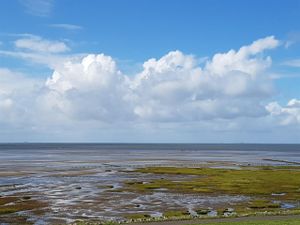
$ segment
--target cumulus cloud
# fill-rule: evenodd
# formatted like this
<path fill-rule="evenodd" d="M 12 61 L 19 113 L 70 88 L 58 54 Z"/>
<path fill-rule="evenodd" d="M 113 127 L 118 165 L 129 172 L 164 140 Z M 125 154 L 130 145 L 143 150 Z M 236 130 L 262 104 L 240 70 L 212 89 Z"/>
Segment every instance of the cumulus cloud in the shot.
<path fill-rule="evenodd" d="M 91 54 L 80 57 L 63 58 L 52 65 L 53 71 L 52 75 L 39 87 L 39 91 L 30 87 L 26 88 L 20 99 L 35 99 L 29 104 L 19 104 L 17 97 L 12 98 L 14 91 L 12 90 L 0 95 L 0 107 L 2 111 L 8 113 L 14 105 L 22 106 L 23 115 L 29 115 L 28 111 L 31 112 L 31 117 L 35 118 L 34 126 L 39 128 L 43 125 L 52 126 L 56 123 L 59 127 L 69 124 L 84 124 L 89 127 L 109 127 L 117 125 L 118 129 L 130 129 L 123 124 L 145 127 L 156 124 L 170 124 L 163 127 L 187 127 L 193 124 L 207 130 L 239 130 L 247 128 L 255 129 L 253 124 L 257 124 L 258 129 L 266 129 L 264 125 L 269 124 L 269 117 L 276 119 L 283 125 L 299 122 L 299 100 L 291 100 L 286 107 L 282 107 L 277 103 L 264 104 L 275 94 L 272 80 L 268 75 L 268 69 L 271 65 L 272 61 L 270 57 L 265 55 L 265 51 L 277 47 L 280 42 L 271 36 L 256 41 L 237 50 L 231 50 L 225 53 L 218 53 L 201 64 L 196 56 L 184 54 L 180 51 L 172 51 L 158 59 L 152 58 L 143 63 L 143 68 L 139 73 L 129 76 L 119 70 L 116 62 L 112 57 L 102 54 Z M 40 47 L 36 49 L 31 49 L 29 53 L 45 50 L 49 51 L 49 47 Z M 61 52 L 56 50 L 50 50 L 56 53 Z M 252 121 L 248 126 L 246 121 Z M 160 125 L 153 130 L 160 129 Z"/>
<path fill-rule="evenodd" d="M 267 49 L 274 48 L 280 43 L 272 36 L 256 41 L 248 46 L 244 46 L 236 52 L 233 50 L 223 54 L 217 54 L 210 60 L 208 60 L 204 68 L 200 68 L 195 57 L 190 55 L 185 55 L 179 51 L 171 52 L 159 60 L 151 59 L 144 63 L 144 70 L 133 79 L 132 88 L 134 90 L 136 102 L 134 111 L 140 118 L 155 120 L 195 120 L 221 118 L 233 118 L 241 116 L 255 117 L 264 115 L 266 112 L 261 101 L 273 93 L 272 83 L 264 73 L 267 68 L 271 65 L 271 61 L 270 57 L 263 58 L 262 56 L 258 55 Z"/>
<path fill-rule="evenodd" d="M 95 120 L 112 121 L 128 117 L 129 106 L 126 100 L 129 91 L 127 83 L 128 82 L 127 77 L 118 70 L 115 62 L 111 57 L 101 54 L 99 55 L 88 55 L 78 62 L 66 61 L 64 65 L 54 71 L 51 77 L 46 82 L 46 87 L 50 90 L 45 97 L 48 107 L 55 108 L 58 112 L 62 112 L 76 118 L 88 120 Z"/>
<path fill-rule="evenodd" d="M 258 54 L 263 52 L 264 50 L 276 48 L 279 44 L 279 41 L 274 38 L 274 36 L 270 36 L 262 39 L 257 40 L 250 45 L 241 47 L 239 51 L 231 50 L 229 52 L 216 54 L 211 61 L 207 63 L 206 68 L 209 72 L 221 76 L 231 71 L 238 71 L 249 74 L 249 75 L 254 76 L 260 73 L 270 66 L 271 62 L 271 58 L 269 57 L 263 58 L 258 56 Z"/>
<path fill-rule="evenodd" d="M 26 77 L 24 74 L 17 72 L 4 68 L 0 68 L 0 123 L 10 123 L 16 126 L 19 124 L 23 124 L 35 113 L 35 104 L 34 100 L 39 93 L 40 88 L 42 87 L 42 83 L 40 80 Z"/>
<path fill-rule="evenodd" d="M 95 120 L 107 122 L 118 121 L 135 121 L 174 122 L 195 121 L 219 119 L 232 119 L 240 117 L 260 117 L 266 115 L 267 111 L 261 102 L 273 94 L 273 86 L 271 80 L 266 76 L 265 71 L 271 64 L 271 59 L 261 55 L 264 50 L 276 47 L 279 43 L 274 37 L 267 37 L 242 48 L 237 51 L 231 50 L 227 53 L 215 55 L 212 59 L 207 61 L 205 66 L 201 68 L 196 57 L 192 55 L 186 55 L 179 51 L 173 51 L 158 59 L 151 58 L 143 64 L 143 71 L 133 76 L 127 76 L 118 69 L 116 63 L 111 57 L 102 54 L 96 55 L 87 55 L 81 59 L 67 60 L 63 63 L 56 66 L 52 76 L 47 80 L 45 85 L 48 90 L 47 94 L 43 96 L 43 102 L 48 102 L 45 107 L 73 118 L 84 120 Z"/>
<path fill-rule="evenodd" d="M 287 104 L 286 106 L 282 106 L 277 102 L 272 102 L 267 105 L 266 108 L 272 117 L 282 125 L 296 125 L 300 124 L 300 100 L 295 99 L 291 99 Z"/>
<path fill-rule="evenodd" d="M 47 40 L 42 38 L 38 36 L 33 36 L 32 34 L 32 36 L 24 38 L 19 39 L 15 41 L 15 46 L 18 48 L 24 49 L 36 52 L 56 53 L 58 53 L 65 52 L 70 50 L 69 48 L 64 42 Z"/>

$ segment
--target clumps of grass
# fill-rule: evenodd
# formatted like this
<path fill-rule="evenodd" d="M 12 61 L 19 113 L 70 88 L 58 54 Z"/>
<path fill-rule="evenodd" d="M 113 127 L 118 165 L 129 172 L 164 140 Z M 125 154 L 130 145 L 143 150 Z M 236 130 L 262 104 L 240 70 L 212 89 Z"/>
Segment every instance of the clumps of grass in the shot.
<path fill-rule="evenodd" d="M 12 204 L 4 204 L 0 205 L 0 215 L 7 214 L 9 214 L 23 211 L 34 210 L 39 210 L 44 207 L 46 206 L 46 204 L 42 202 L 40 202 L 36 200 L 22 200 L 22 198 L 18 198 L 20 199 L 14 199 L 14 201 L 6 202 L 9 203 L 14 203 Z M 9 198 L 8 196 L 7 198 Z"/>
<path fill-rule="evenodd" d="M 142 181 L 133 180 L 129 181 L 126 181 L 125 184 L 130 185 L 136 185 L 145 183 Z"/>
<path fill-rule="evenodd" d="M 185 210 L 169 210 L 171 211 L 166 211 L 161 215 L 163 216 L 158 218 L 152 217 L 150 216 L 152 215 L 142 213 L 128 214 L 124 216 L 128 221 L 135 222 L 152 221 L 159 220 L 163 220 L 178 219 L 191 218 L 189 211 Z"/>
<path fill-rule="evenodd" d="M 5 204 L 14 202 L 19 199 L 17 197 L 7 196 L 3 196 L 1 197 L 0 198 L 0 206 L 5 205 Z"/>
<path fill-rule="evenodd" d="M 200 209 L 195 209 L 195 211 L 197 214 L 198 215 L 207 215 L 212 211 L 210 209 L 206 208 L 198 208 Z"/>
<path fill-rule="evenodd" d="M 97 188 L 102 189 L 113 189 L 114 187 L 114 185 L 97 185 Z"/>
<path fill-rule="evenodd" d="M 120 224 L 120 223 L 112 221 L 107 221 L 105 222 L 104 222 L 100 225 L 116 225 Z"/>
<path fill-rule="evenodd" d="M 244 221 L 226 222 L 213 222 L 205 224 L 207 225 L 298 225 L 300 224 L 300 220 L 298 219 L 284 219 L 286 220 L 270 221 L 272 220 L 264 221 L 256 221 L 258 220 L 252 221 Z"/>
<path fill-rule="evenodd" d="M 7 206 L 9 207 L 1 207 L 0 210 L 0 215 L 3 214 L 8 214 L 17 212 L 20 210 L 16 207 L 12 206 Z"/>
<path fill-rule="evenodd" d="M 125 218 L 133 221 L 141 221 L 146 220 L 151 218 L 152 217 L 148 214 L 145 214 L 137 213 L 135 214 L 129 214 L 125 215 Z"/>
<path fill-rule="evenodd" d="M 270 195 L 273 193 L 287 193 L 285 198 L 296 199 L 300 197 L 300 170 L 296 168 L 297 169 L 270 167 L 247 167 L 239 170 L 229 169 L 207 168 L 188 168 L 166 167 L 150 167 L 137 169 L 136 172 L 144 173 L 163 174 L 167 175 L 171 174 L 184 175 L 196 175 L 196 177 L 185 180 L 181 180 L 176 182 L 166 179 L 162 180 L 162 179 L 153 180 L 147 184 L 139 181 L 128 182 L 124 184 L 131 189 L 139 191 L 146 191 L 161 188 L 165 188 L 171 191 L 193 193 L 204 193 L 242 195 L 248 195 L 252 196 L 261 195 Z"/>
<path fill-rule="evenodd" d="M 251 197 L 252 201 L 240 203 L 234 206 L 234 211 L 230 211 L 225 208 L 221 209 L 216 209 L 219 216 L 255 215 L 257 213 L 269 213 L 273 214 L 291 211 L 289 212 L 297 213 L 296 209 L 292 209 L 286 210 L 281 208 L 280 202 L 290 202 L 297 201 L 300 197 L 300 167 L 291 167 L 287 166 L 283 167 L 271 166 L 259 166 L 255 167 L 247 166 L 237 170 L 233 169 L 215 168 L 192 168 L 170 167 L 148 167 L 135 170 L 135 172 L 165 175 L 163 179 L 155 179 L 145 182 L 142 180 L 133 180 L 125 182 L 124 186 L 121 190 L 144 193 L 145 192 L 154 192 L 158 189 L 165 191 L 176 193 L 190 194 L 221 195 L 242 195 Z M 190 216 L 188 212 L 180 211 L 170 211 L 163 214 L 164 218 L 177 218 Z M 209 209 L 200 209 L 195 212 L 200 216 L 205 216 L 209 214 Z M 186 177 L 188 179 L 182 179 L 183 175 L 194 175 Z M 180 175 L 181 179 L 176 179 L 175 175 Z M 284 193 L 284 195 L 274 195 L 274 193 Z"/>
<path fill-rule="evenodd" d="M 274 203 L 268 200 L 262 199 L 256 199 L 258 200 L 251 201 L 249 207 L 249 208 L 254 209 L 273 209 L 280 208 L 280 204 L 278 203 Z"/>
<path fill-rule="evenodd" d="M 175 210 L 173 211 L 167 211 L 163 213 L 163 217 L 167 218 L 168 219 L 184 218 L 189 217 L 190 215 L 190 213 L 186 210 Z"/>
<path fill-rule="evenodd" d="M 76 221 L 70 225 L 119 225 L 120 223 L 113 221 L 102 221 L 104 222 L 100 221 Z"/>
<path fill-rule="evenodd" d="M 231 208 L 220 208 L 218 209 L 217 210 L 217 215 L 220 217 L 228 217 L 235 216 L 237 215 L 237 211 L 236 213 L 235 209 Z"/>
<path fill-rule="evenodd" d="M 1 224 L 13 224 L 28 225 L 32 225 L 35 223 L 33 222 L 28 220 L 28 217 L 25 215 L 14 215 L 13 217 L 9 214 L 6 216 L 4 215 L 0 215 L 1 216 L 0 218 Z"/>

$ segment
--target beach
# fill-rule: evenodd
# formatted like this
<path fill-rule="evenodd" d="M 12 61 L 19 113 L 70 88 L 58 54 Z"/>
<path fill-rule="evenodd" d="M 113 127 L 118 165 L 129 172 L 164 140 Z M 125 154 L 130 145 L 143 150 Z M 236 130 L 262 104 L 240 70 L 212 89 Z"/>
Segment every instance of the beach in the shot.
<path fill-rule="evenodd" d="M 251 208 L 245 214 L 262 216 L 266 214 L 299 214 L 299 203 L 297 191 L 300 187 L 297 180 L 290 179 L 300 173 L 298 165 L 300 161 L 299 145 L 264 145 L 222 144 L 216 145 L 202 144 L 31 144 L 0 144 L 0 220 L 6 223 L 51 224 L 68 224 L 78 221 L 101 221 L 132 222 L 158 220 L 215 218 L 242 215 L 243 208 Z M 273 183 L 274 188 L 261 188 L 261 193 L 257 193 L 258 188 L 251 183 L 243 185 L 240 181 L 252 177 L 261 182 L 262 186 L 267 182 L 276 181 L 277 174 L 287 178 L 287 187 L 282 187 L 282 183 Z M 199 185 L 203 180 L 213 174 L 214 179 Z M 251 185 L 257 189 L 248 192 Z M 226 184 L 227 179 L 227 187 L 218 183 Z M 233 184 L 239 185 L 235 189 Z"/>

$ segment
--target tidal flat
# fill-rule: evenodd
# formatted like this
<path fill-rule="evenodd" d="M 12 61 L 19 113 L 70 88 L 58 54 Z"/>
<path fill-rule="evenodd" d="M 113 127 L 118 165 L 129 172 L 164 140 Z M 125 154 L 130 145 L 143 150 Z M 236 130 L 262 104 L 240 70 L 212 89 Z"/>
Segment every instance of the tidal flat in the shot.
<path fill-rule="evenodd" d="M 246 216 L 258 214 L 274 214 L 287 213 L 296 214 L 300 212 L 300 167 L 296 166 L 240 166 L 239 169 L 225 169 L 205 167 L 201 168 L 173 167 L 148 167 L 135 170 L 140 173 L 165 175 L 158 179 L 154 179 L 150 181 L 136 180 L 138 181 L 128 181 L 123 191 L 137 192 L 143 194 L 156 193 L 156 191 L 176 194 L 179 196 L 195 196 L 194 199 L 200 196 L 207 201 L 203 203 L 197 201 L 195 205 L 191 200 L 187 208 L 170 210 L 163 209 L 162 216 L 166 218 L 213 216 L 211 215 L 214 211 L 214 216 Z M 214 203 L 208 200 L 215 198 Z M 138 217 L 135 213 L 134 218 Z M 141 218 L 145 217 L 144 213 Z M 181 178 L 184 174 L 185 178 Z M 225 201 L 221 200 L 225 197 Z"/>
<path fill-rule="evenodd" d="M 300 160 L 299 146 L 231 145 L 128 145 L 44 144 L 21 144 L 17 145 L 0 145 L 0 224 L 108 224 L 147 221 L 249 216 L 256 215 L 275 215 L 300 214 L 300 168 L 297 164 Z"/>

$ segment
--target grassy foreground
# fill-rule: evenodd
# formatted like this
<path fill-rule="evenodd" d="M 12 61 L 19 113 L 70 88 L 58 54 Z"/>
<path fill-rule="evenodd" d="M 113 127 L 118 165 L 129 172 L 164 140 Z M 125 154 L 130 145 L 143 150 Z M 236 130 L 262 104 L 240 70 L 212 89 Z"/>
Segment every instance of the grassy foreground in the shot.
<path fill-rule="evenodd" d="M 296 219 L 298 220 L 292 220 L 274 221 L 257 221 L 239 222 L 225 222 L 211 223 L 205 224 L 208 225 L 300 225 L 300 220 Z"/>
<path fill-rule="evenodd" d="M 239 222 L 241 221 L 235 222 L 221 222 L 205 223 L 205 225 L 300 225 L 300 220 L 298 219 L 286 219 L 288 220 L 269 221 L 247 221 Z M 97 223 L 79 222 L 81 223 L 76 223 L 72 225 L 102 225 L 102 223 L 101 224 Z M 103 225 L 117 225 L 117 223 L 113 223 L 112 221 L 111 223 L 107 222 L 109 223 L 104 223 Z M 163 225 L 164 222 L 162 220 L 161 224 L 159 221 L 157 224 L 158 225 Z M 200 223 L 202 224 L 197 224 L 200 225 L 204 225 L 204 223 Z M 129 225 L 133 225 L 136 223 L 133 223 Z M 146 225 L 147 225 L 147 223 L 143 223 Z M 191 224 L 194 225 L 196 224 Z"/>

